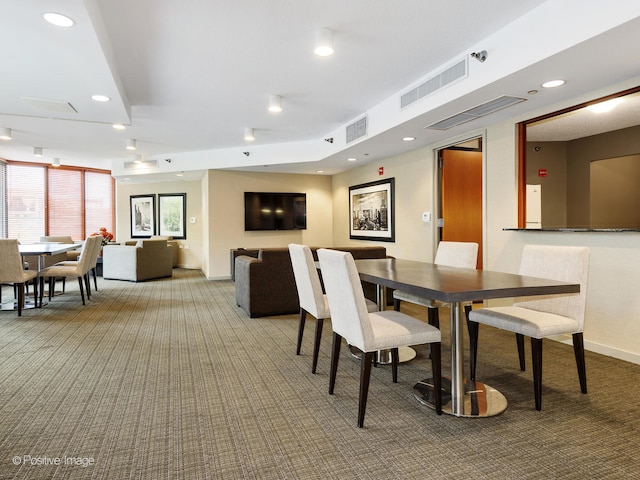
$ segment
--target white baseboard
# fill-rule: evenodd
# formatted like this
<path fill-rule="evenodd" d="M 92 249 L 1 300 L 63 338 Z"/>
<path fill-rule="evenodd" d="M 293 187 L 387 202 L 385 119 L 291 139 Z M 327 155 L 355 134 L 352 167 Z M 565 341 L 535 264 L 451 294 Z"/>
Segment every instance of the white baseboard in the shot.
<path fill-rule="evenodd" d="M 640 365 L 640 353 L 635 353 L 590 341 L 585 340 L 584 342 L 585 350 L 608 356 L 625 361 Z M 572 345 L 572 337 L 569 335 L 560 335 L 562 336 L 548 337 L 554 340 L 570 345 Z"/>

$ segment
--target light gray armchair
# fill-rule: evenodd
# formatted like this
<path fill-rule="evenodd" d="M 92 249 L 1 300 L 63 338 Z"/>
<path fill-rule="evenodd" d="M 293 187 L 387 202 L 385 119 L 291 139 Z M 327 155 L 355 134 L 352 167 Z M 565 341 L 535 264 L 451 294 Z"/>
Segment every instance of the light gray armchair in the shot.
<path fill-rule="evenodd" d="M 136 245 L 107 245 L 103 247 L 103 278 L 136 281 L 134 282 L 172 276 L 173 262 L 172 247 L 167 244 L 167 240 L 155 239 L 139 240 Z"/>

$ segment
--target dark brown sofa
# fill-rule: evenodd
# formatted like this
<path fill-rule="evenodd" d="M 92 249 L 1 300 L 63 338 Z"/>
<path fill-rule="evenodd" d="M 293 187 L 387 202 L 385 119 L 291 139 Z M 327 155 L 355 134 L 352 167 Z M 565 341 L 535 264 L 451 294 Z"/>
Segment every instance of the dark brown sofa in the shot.
<path fill-rule="evenodd" d="M 295 313 L 299 313 L 299 303 L 295 281 L 288 248 L 265 248 L 258 250 L 257 256 L 243 255 L 241 250 L 231 251 L 231 256 L 234 260 L 234 268 L 232 274 L 235 280 L 236 302 L 251 318 Z M 335 249 L 352 253 L 354 259 L 386 258 L 386 247 L 368 246 L 366 247 L 330 247 Z M 375 301 L 376 292 L 375 285 L 364 282 L 363 285 L 366 297 Z M 317 261 L 317 247 L 311 247 L 313 255 Z"/>

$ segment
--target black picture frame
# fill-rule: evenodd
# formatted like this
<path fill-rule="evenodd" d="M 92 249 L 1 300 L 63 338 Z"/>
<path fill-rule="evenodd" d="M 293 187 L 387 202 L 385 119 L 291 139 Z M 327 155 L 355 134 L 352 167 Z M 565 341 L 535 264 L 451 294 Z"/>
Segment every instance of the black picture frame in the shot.
<path fill-rule="evenodd" d="M 186 193 L 174 193 L 170 194 L 158 194 L 158 235 L 166 236 L 170 236 L 174 239 L 186 239 Z"/>
<path fill-rule="evenodd" d="M 394 214 L 394 190 L 395 178 L 391 178 L 349 187 L 350 227 L 350 239 L 395 242 Z"/>
<path fill-rule="evenodd" d="M 155 234 L 156 229 L 155 206 L 155 194 L 147 195 L 130 195 L 130 216 L 131 238 L 149 238 Z"/>

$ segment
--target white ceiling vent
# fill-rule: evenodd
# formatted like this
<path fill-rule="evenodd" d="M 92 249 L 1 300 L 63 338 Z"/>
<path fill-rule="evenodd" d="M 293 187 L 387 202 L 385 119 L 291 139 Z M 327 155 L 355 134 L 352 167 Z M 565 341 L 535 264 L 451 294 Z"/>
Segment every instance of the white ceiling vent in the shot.
<path fill-rule="evenodd" d="M 367 118 L 366 116 L 351 124 L 346 127 L 346 142 L 347 144 L 367 135 Z"/>
<path fill-rule="evenodd" d="M 441 130 L 445 130 L 461 124 L 495 112 L 502 109 L 527 100 L 525 98 L 508 96 L 502 96 L 482 104 L 427 126 L 426 128 Z"/>
<path fill-rule="evenodd" d="M 467 77 L 467 60 L 466 57 L 452 66 L 432 77 L 417 87 L 402 95 L 400 99 L 401 109 L 425 97 L 454 82 Z"/>
<path fill-rule="evenodd" d="M 140 161 L 128 161 L 124 163 L 124 169 L 140 169 L 153 168 L 157 168 L 157 160 L 142 160 Z"/>
<path fill-rule="evenodd" d="M 28 97 L 20 97 L 27 103 L 37 110 L 43 110 L 51 112 L 62 113 L 77 113 L 77 111 L 69 102 L 43 99 Z"/>

